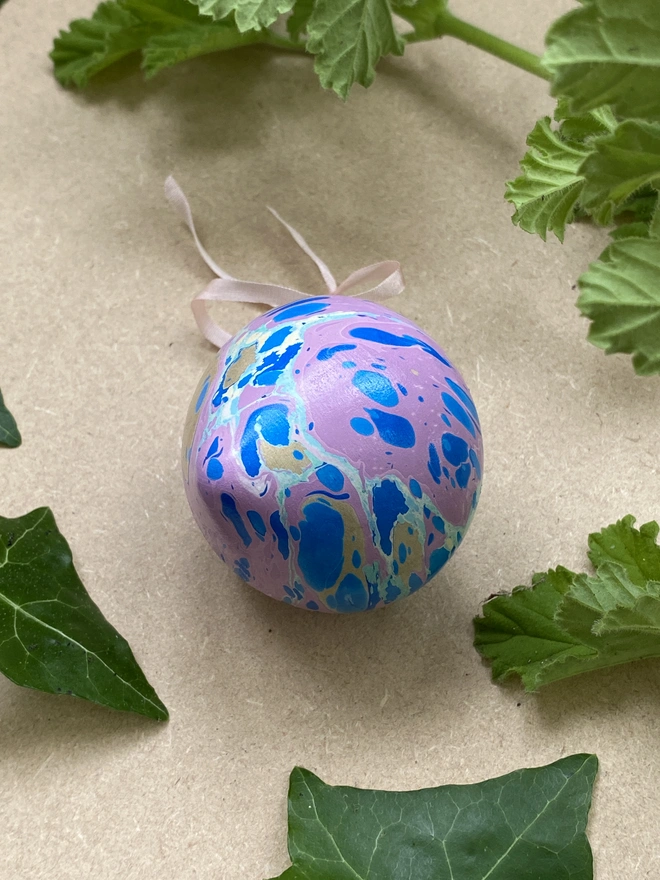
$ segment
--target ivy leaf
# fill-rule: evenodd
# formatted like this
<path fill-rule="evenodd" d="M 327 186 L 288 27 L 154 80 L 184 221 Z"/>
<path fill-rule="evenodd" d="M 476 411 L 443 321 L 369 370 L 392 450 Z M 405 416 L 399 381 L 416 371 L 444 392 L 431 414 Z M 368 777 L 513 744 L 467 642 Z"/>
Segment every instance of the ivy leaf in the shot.
<path fill-rule="evenodd" d="M 522 174 L 507 185 L 505 198 L 515 206 L 516 210 L 512 218 L 513 222 L 527 232 L 539 234 L 545 242 L 549 230 L 563 242 L 566 225 L 573 219 L 577 202 L 582 190 L 584 179 L 579 169 L 592 148 L 589 143 L 563 137 L 560 131 L 552 130 L 550 117 L 546 117 L 537 122 L 527 139 L 528 151 L 520 162 Z"/>
<path fill-rule="evenodd" d="M 556 880 L 560 877 L 582 880 L 593 879 L 592 854 L 585 831 L 598 764 L 594 755 L 577 754 L 540 768 L 519 770 L 501 777 L 470 785 L 449 785 L 416 791 L 393 792 L 327 785 L 307 769 L 295 768 L 291 774 L 288 801 L 288 848 L 293 865 L 276 880 L 400 880 L 413 877 L 417 880 L 505 880 L 515 876 L 543 880 Z"/>
<path fill-rule="evenodd" d="M 239 31 L 259 30 L 270 25 L 282 14 L 290 11 L 294 4 L 295 0 L 191 0 L 199 9 L 200 14 L 210 16 L 217 21 L 233 14 Z"/>
<path fill-rule="evenodd" d="M 531 588 L 516 587 L 511 594 L 495 596 L 484 604 L 482 617 L 475 619 L 475 647 L 492 665 L 493 679 L 500 680 L 518 674 L 529 692 L 543 685 L 581 673 L 650 657 L 660 657 L 660 548 L 657 544 L 658 525 L 652 521 L 635 530 L 633 516 L 627 516 L 617 523 L 589 536 L 590 558 L 597 568 L 595 576 L 574 573 L 562 567 L 534 576 Z"/>
<path fill-rule="evenodd" d="M 1 390 L 0 392 L 0 445 L 11 448 L 15 448 L 21 445 L 22 439 L 18 428 L 14 418 L 5 405 Z"/>
<path fill-rule="evenodd" d="M 660 287 L 657 282 L 660 275 L 660 236 L 651 226 L 649 237 L 617 237 L 578 280 L 580 295 L 576 303 L 583 315 L 592 321 L 588 335 L 588 340 L 607 353 L 631 353 L 634 370 L 639 374 L 647 376 L 660 373 Z"/>
<path fill-rule="evenodd" d="M 404 41 L 395 28 L 389 0 L 317 0 L 307 26 L 308 39 L 307 50 L 316 56 L 315 69 L 324 88 L 331 88 L 344 100 L 355 82 L 367 87 L 372 84 L 375 77 L 375 67 L 381 56 L 388 54 L 403 55 Z"/>
<path fill-rule="evenodd" d="M 259 32 L 240 33 L 231 21 L 222 21 L 182 28 L 151 37 L 145 46 L 143 52 L 143 69 L 147 78 L 150 78 L 163 69 L 192 58 L 218 51 L 223 51 L 259 42 L 261 38 Z"/>
<path fill-rule="evenodd" d="M 580 170 L 586 181 L 580 200 L 585 207 L 590 208 L 608 203 L 612 209 L 620 206 L 636 192 L 647 186 L 660 183 L 660 123 L 649 123 L 639 120 L 628 120 L 619 125 L 612 133 L 597 140 L 592 151 L 585 159 Z"/>
<path fill-rule="evenodd" d="M 286 22 L 287 30 L 293 40 L 299 40 L 301 35 L 306 32 L 308 22 L 313 10 L 315 0 L 296 0 L 291 13 Z"/>
<path fill-rule="evenodd" d="M 616 115 L 624 118 L 637 117 L 660 121 L 660 4 L 655 0 L 627 0 L 621 3 L 610 0 L 581 0 L 581 7 L 565 14 L 552 25 L 546 36 L 547 49 L 541 61 L 553 76 L 551 94 L 567 96 L 571 113 L 578 114 L 609 103 Z"/>
<path fill-rule="evenodd" d="M 50 508 L 41 508 L 16 519 L 0 518 L 0 671 L 16 684 L 52 693 L 66 693 L 114 708 L 138 713 L 159 720 L 166 720 L 169 714 L 139 667 L 128 644 L 104 617 L 87 593 L 74 568 L 70 548 L 58 529 Z"/>

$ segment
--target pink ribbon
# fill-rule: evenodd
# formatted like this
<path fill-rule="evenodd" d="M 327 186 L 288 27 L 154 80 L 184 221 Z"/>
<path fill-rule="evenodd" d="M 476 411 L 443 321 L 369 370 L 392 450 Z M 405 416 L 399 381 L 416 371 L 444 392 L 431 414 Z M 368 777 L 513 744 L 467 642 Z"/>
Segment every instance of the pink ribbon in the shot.
<path fill-rule="evenodd" d="M 187 225 L 195 241 L 198 251 L 206 264 L 217 276 L 205 289 L 192 300 L 191 307 L 198 326 L 205 338 L 218 347 L 222 347 L 233 336 L 214 322 L 208 312 L 207 303 L 211 301 L 259 303 L 275 306 L 316 295 L 283 286 L 239 280 L 225 272 L 211 257 L 200 242 L 194 224 L 190 207 L 186 197 L 172 176 L 168 176 L 164 186 L 165 196 Z M 338 286 L 328 267 L 314 252 L 299 233 L 281 218 L 275 210 L 269 208 L 274 217 L 284 226 L 301 249 L 313 260 L 320 272 L 331 295 L 342 295 L 362 283 L 373 283 L 372 288 L 354 295 L 366 299 L 387 298 L 398 295 L 404 290 L 404 282 L 399 262 L 390 260 L 376 263 L 353 272 Z"/>

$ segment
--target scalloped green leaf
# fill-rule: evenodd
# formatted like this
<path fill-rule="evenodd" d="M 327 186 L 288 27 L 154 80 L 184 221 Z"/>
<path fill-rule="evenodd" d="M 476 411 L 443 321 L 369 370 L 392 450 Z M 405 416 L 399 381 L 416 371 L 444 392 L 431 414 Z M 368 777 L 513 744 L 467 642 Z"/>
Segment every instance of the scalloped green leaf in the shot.
<path fill-rule="evenodd" d="M 607 204 L 611 206 L 610 213 L 625 203 L 633 194 L 649 186 L 660 184 L 660 123 L 648 123 L 641 120 L 628 120 L 619 125 L 613 132 L 597 140 L 593 146 L 593 150 L 585 159 L 580 170 L 586 181 L 581 196 L 581 203 L 588 209 Z"/>
<path fill-rule="evenodd" d="M 375 77 L 375 67 L 380 58 L 386 54 L 403 55 L 405 43 L 395 28 L 389 0 L 316 0 L 313 11 L 307 23 L 308 42 L 307 50 L 316 56 L 315 69 L 324 88 L 332 89 L 344 100 L 355 82 L 367 87 L 371 85 Z"/>
<path fill-rule="evenodd" d="M 517 674 L 528 691 L 534 691 L 543 685 L 582 673 L 647 658 L 660 657 L 660 548 L 657 544 L 658 526 L 654 521 L 636 530 L 633 516 L 626 516 L 615 524 L 589 536 L 590 558 L 597 567 L 596 575 L 576 574 L 562 567 L 534 576 L 531 587 L 518 586 L 512 593 L 495 596 L 484 604 L 481 617 L 475 619 L 475 647 L 491 663 L 493 678 L 498 681 Z"/>
<path fill-rule="evenodd" d="M 98 6 L 90 19 L 78 19 L 71 22 L 68 31 L 61 30 L 54 42 L 50 57 L 53 62 L 55 76 L 62 85 L 84 87 L 92 76 L 125 57 L 141 49 L 145 44 L 151 32 L 150 28 L 120 4 L 111 0 L 107 0 Z"/>
<path fill-rule="evenodd" d="M 143 67 L 148 78 L 164 68 L 185 60 L 215 51 L 230 49 L 260 41 L 260 34 L 256 32 L 245 34 L 240 33 L 233 19 L 217 22 L 201 18 L 196 7 L 187 0 L 110 0 L 100 4 L 89 20 L 81 19 L 71 22 L 69 31 L 60 31 L 51 53 L 56 78 L 64 85 L 86 86 L 91 77 L 130 54 L 141 51 L 143 55 Z"/>
<path fill-rule="evenodd" d="M 256 32 L 240 33 L 232 22 L 222 21 L 182 28 L 151 37 L 144 48 L 142 67 L 148 79 L 162 70 L 184 61 L 218 51 L 224 51 L 260 42 L 260 35 Z"/>
<path fill-rule="evenodd" d="M 18 685 L 57 694 L 73 695 L 120 710 L 134 712 L 159 720 L 166 720 L 169 713 L 143 674 L 127 642 L 106 619 L 87 593 L 74 568 L 69 545 L 58 529 L 52 512 L 47 508 L 41 508 L 16 519 L 0 518 L 0 671 Z"/>
<path fill-rule="evenodd" d="M 660 286 L 657 281 L 660 276 L 660 238 L 653 234 L 644 238 L 618 236 L 578 280 L 580 295 L 576 303 L 583 315 L 591 320 L 588 336 L 589 341 L 609 354 L 616 353 L 631 354 L 634 369 L 638 374 L 647 376 L 660 373 Z"/>
<path fill-rule="evenodd" d="M 577 114 L 609 104 L 616 115 L 624 118 L 637 117 L 660 121 L 660 4 L 655 0 L 581 0 L 580 8 L 572 10 L 557 20 L 550 28 L 546 36 L 546 50 L 542 62 L 552 75 L 552 94 L 567 98 L 571 114 Z"/>
<path fill-rule="evenodd" d="M 280 15 L 288 12 L 293 8 L 295 0 L 191 0 L 199 9 L 200 14 L 210 16 L 216 20 L 221 20 L 233 14 L 239 32 L 244 32 L 252 30 L 259 30 L 272 24 Z"/>
<path fill-rule="evenodd" d="M 545 241 L 549 230 L 553 233 L 563 242 L 566 225 L 572 221 L 585 179 L 579 169 L 592 148 L 589 143 L 565 139 L 559 130 L 552 130 L 550 117 L 545 117 L 537 122 L 527 139 L 528 151 L 520 162 L 522 174 L 507 185 L 505 198 L 515 206 L 513 222 L 527 232 L 536 233 Z"/>

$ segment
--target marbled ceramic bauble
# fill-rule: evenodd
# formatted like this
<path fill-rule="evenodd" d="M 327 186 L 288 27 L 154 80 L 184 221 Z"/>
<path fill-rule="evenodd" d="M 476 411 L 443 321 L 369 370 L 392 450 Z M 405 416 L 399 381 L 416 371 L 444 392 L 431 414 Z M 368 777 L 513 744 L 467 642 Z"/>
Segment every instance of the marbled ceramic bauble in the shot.
<path fill-rule="evenodd" d="M 382 305 L 344 296 L 323 296 L 286 304 L 255 319 L 221 349 L 193 397 L 184 437 L 184 469 L 187 493 L 194 516 L 212 547 L 242 579 L 272 597 L 314 611 L 353 612 L 379 607 L 417 590 L 439 571 L 460 544 L 478 502 L 482 468 L 482 440 L 477 412 L 461 376 L 439 348 L 417 325 Z"/>

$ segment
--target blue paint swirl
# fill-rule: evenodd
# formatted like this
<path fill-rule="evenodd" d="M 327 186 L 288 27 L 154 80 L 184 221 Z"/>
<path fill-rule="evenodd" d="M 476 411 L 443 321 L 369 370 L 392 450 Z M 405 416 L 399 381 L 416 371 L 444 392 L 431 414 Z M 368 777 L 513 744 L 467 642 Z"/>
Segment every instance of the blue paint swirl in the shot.
<path fill-rule="evenodd" d="M 341 492 L 344 485 L 344 477 L 342 473 L 338 468 L 331 464 L 326 463 L 317 469 L 317 476 L 322 484 L 335 493 Z"/>
<path fill-rule="evenodd" d="M 392 549 L 391 533 L 399 515 L 405 514 L 409 509 L 402 493 L 394 481 L 386 479 L 379 485 L 375 487 L 372 494 L 373 502 L 373 508 L 380 540 L 381 549 L 388 556 L 392 554 Z"/>
<path fill-rule="evenodd" d="M 404 347 L 408 347 L 419 346 L 423 350 L 447 366 L 451 367 L 451 363 L 426 342 L 406 334 L 399 336 L 380 329 L 375 327 L 362 327 L 352 329 L 348 332 L 350 336 L 368 341 L 372 341 L 384 345 Z"/>
<path fill-rule="evenodd" d="M 325 310 L 328 306 L 327 301 L 318 301 L 325 298 L 312 298 L 314 299 L 298 301 L 271 318 L 275 324 L 294 318 L 301 317 L 317 313 Z"/>
<path fill-rule="evenodd" d="M 398 395 L 392 384 L 387 377 L 379 373 L 365 370 L 358 370 L 354 375 L 352 381 L 353 385 L 361 391 L 366 397 L 383 406 L 389 407 L 393 407 L 397 405 L 399 401 Z"/>
<path fill-rule="evenodd" d="M 252 510 L 247 510 L 247 517 L 257 535 L 263 540 L 266 533 L 266 526 L 262 517 L 258 511 Z"/>
<path fill-rule="evenodd" d="M 363 436 L 371 436 L 374 432 L 374 425 L 366 419 L 359 417 L 355 417 L 350 420 L 351 428 L 357 433 Z"/>
<path fill-rule="evenodd" d="M 241 459 L 247 474 L 252 477 L 258 476 L 261 466 L 257 445 L 259 435 L 257 428 L 260 428 L 262 437 L 270 444 L 284 446 L 289 444 L 289 433 L 288 412 L 286 406 L 282 404 L 271 404 L 259 408 L 253 411 L 247 421 L 241 440 Z"/>
<path fill-rule="evenodd" d="M 215 481 L 221 479 L 224 473 L 224 467 L 218 458 L 212 458 L 208 463 L 206 472 L 209 479 Z"/>
<path fill-rule="evenodd" d="M 470 432 L 473 437 L 476 437 L 475 428 L 473 421 L 468 413 L 463 407 L 459 401 L 447 392 L 442 392 L 442 399 L 448 411 Z"/>
<path fill-rule="evenodd" d="M 408 420 L 395 414 L 376 409 L 364 409 L 371 418 L 381 439 L 388 444 L 401 448 L 411 448 L 415 445 L 416 439 L 413 427 Z"/>
<path fill-rule="evenodd" d="M 329 589 L 335 584 L 341 573 L 344 563 L 343 547 L 344 541 L 344 523 L 341 514 L 324 501 L 320 500 L 305 505 L 304 512 L 305 517 L 298 525 L 301 535 L 298 554 L 298 563 L 300 570 L 311 588 L 319 592 Z"/>
<path fill-rule="evenodd" d="M 444 546 L 433 551 L 431 555 L 429 564 L 430 566 L 430 570 L 429 577 L 433 577 L 444 565 L 449 559 L 451 554 Z"/>
<path fill-rule="evenodd" d="M 344 613 L 349 613 L 367 610 L 369 599 L 368 593 L 362 581 L 354 573 L 348 573 L 341 581 L 335 593 L 336 605 L 336 611 Z"/>
<path fill-rule="evenodd" d="M 261 347 L 260 352 L 266 352 L 282 344 L 288 336 L 292 329 L 292 326 L 285 326 L 270 334 Z"/>
<path fill-rule="evenodd" d="M 269 521 L 277 540 L 278 551 L 285 560 L 289 558 L 289 536 L 287 531 L 281 521 L 279 509 L 271 514 Z"/>
<path fill-rule="evenodd" d="M 330 347 L 322 349 L 317 355 L 317 360 L 322 361 L 327 361 L 331 359 L 333 355 L 340 352 L 352 350 L 358 347 L 354 344 L 347 344 L 340 344 Z"/>
<path fill-rule="evenodd" d="M 225 517 L 233 526 L 246 547 L 252 543 L 252 538 L 249 534 L 246 528 L 240 513 L 238 512 L 235 499 L 229 493 L 222 493 L 221 498 L 221 505 L 222 513 Z"/>
<path fill-rule="evenodd" d="M 429 443 L 429 454 L 428 469 L 435 483 L 440 485 L 441 479 L 441 466 L 437 450 L 434 443 Z"/>
<path fill-rule="evenodd" d="M 479 425 L 479 420 L 476 408 L 469 394 L 459 385 L 448 376 L 446 379 L 447 384 L 466 407 L 474 419 L 477 425 Z"/>
<path fill-rule="evenodd" d="M 452 466 L 456 467 L 468 459 L 469 449 L 467 442 L 463 439 L 451 433 L 444 433 L 442 437 L 442 451 L 445 458 Z"/>
<path fill-rule="evenodd" d="M 465 463 L 457 468 L 455 477 L 457 483 L 460 488 L 464 489 L 468 484 L 470 477 L 472 469 L 470 463 Z"/>
<path fill-rule="evenodd" d="M 253 380 L 253 385 L 266 386 L 275 384 L 280 378 L 283 371 L 286 367 L 295 357 L 302 347 L 302 342 L 298 342 L 286 348 L 284 352 L 280 354 L 273 352 L 265 357 L 262 364 L 257 371 Z"/>

